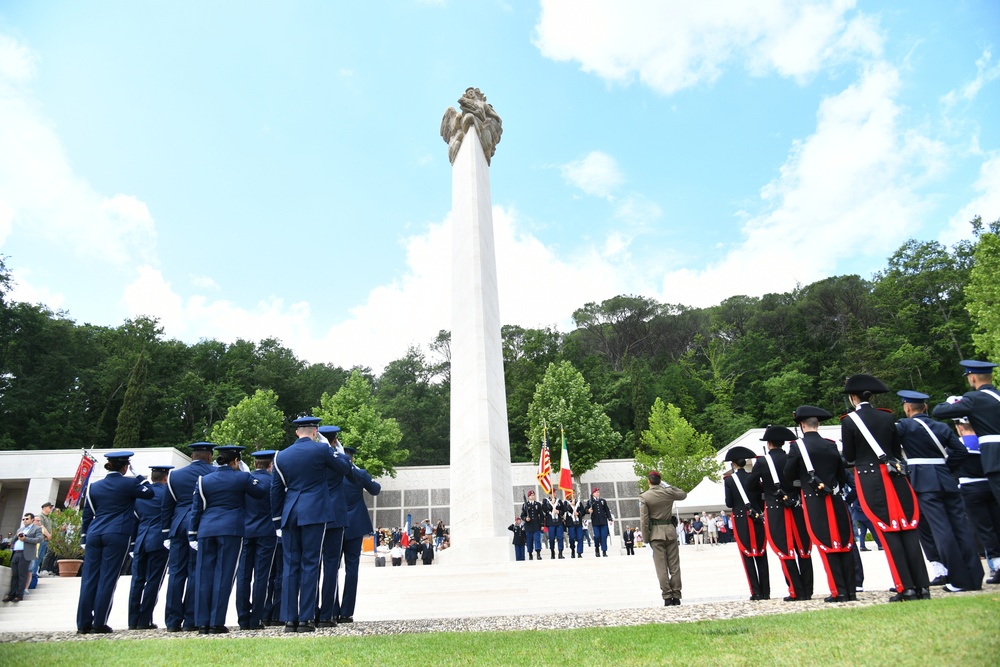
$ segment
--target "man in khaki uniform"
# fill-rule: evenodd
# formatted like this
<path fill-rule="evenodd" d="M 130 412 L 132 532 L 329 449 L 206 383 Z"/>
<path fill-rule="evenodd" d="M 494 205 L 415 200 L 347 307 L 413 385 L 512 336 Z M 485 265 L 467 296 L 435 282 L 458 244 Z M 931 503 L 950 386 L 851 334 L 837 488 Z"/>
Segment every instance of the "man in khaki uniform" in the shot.
<path fill-rule="evenodd" d="M 653 551 L 653 560 L 665 606 L 680 605 L 681 591 L 681 579 L 679 553 L 675 527 L 671 520 L 674 501 L 683 500 L 688 495 L 685 491 L 662 482 L 661 475 L 655 470 L 648 473 L 649 489 L 640 495 L 640 527 L 642 535 Z"/>

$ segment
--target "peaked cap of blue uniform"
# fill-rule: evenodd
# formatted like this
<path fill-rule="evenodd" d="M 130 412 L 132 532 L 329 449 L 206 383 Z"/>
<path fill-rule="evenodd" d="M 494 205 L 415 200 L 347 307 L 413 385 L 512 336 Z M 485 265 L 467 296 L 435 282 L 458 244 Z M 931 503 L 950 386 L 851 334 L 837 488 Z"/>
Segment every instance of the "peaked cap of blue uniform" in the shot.
<path fill-rule="evenodd" d="M 175 466 L 171 465 L 154 465 L 150 466 L 150 471 L 168 471 L 174 469 Z"/>
<path fill-rule="evenodd" d="M 292 423 L 299 427 L 318 427 L 321 421 L 321 418 L 310 416 L 305 416 L 295 419 Z"/>
<path fill-rule="evenodd" d="M 105 453 L 104 456 L 110 460 L 121 459 L 128 459 L 135 455 L 132 451 L 120 450 L 116 450 Z"/>
<path fill-rule="evenodd" d="M 251 453 L 251 455 L 256 458 L 272 458 L 277 454 L 276 450 L 262 450 Z"/>
<path fill-rule="evenodd" d="M 901 398 L 903 403 L 923 403 L 931 397 L 929 395 L 910 390 L 901 390 L 896 392 L 899 397 Z"/>
<path fill-rule="evenodd" d="M 999 365 L 988 361 L 973 360 L 963 360 L 958 363 L 965 369 L 965 375 L 974 374 L 992 374 L 994 369 Z"/>
<path fill-rule="evenodd" d="M 189 446 L 192 451 L 206 451 L 210 452 L 214 450 L 216 444 L 202 441 L 194 443 Z"/>
<path fill-rule="evenodd" d="M 217 451 L 221 452 L 225 451 L 229 451 L 242 452 L 247 448 L 245 446 L 233 445 L 217 445 L 213 448 Z"/>
<path fill-rule="evenodd" d="M 326 425 L 318 427 L 319 432 L 324 435 L 340 433 L 342 429 L 338 426 L 334 425 Z"/>

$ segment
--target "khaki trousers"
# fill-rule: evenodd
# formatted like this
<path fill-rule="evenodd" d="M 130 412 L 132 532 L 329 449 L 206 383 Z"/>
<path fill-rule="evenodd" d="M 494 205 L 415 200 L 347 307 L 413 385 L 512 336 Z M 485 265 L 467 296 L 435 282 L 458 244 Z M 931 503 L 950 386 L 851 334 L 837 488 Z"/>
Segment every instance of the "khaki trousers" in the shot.
<path fill-rule="evenodd" d="M 678 542 L 675 538 L 666 540 L 651 540 L 649 545 L 653 552 L 653 562 L 659 582 L 663 599 L 675 598 L 680 600 L 682 588 Z"/>

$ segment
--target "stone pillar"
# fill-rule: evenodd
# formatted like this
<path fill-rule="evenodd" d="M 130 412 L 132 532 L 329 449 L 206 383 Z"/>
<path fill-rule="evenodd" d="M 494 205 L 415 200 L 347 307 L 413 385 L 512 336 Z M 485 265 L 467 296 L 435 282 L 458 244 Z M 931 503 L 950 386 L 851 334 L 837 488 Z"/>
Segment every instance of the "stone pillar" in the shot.
<path fill-rule="evenodd" d="M 57 496 L 60 483 L 58 479 L 50 478 L 34 478 L 29 481 L 25 502 L 24 512 L 30 512 L 36 515 L 40 513 L 42 504 L 46 502 L 57 503 Z"/>
<path fill-rule="evenodd" d="M 499 119 L 477 89 L 469 89 L 460 101 L 464 113 L 449 109 L 442 125 L 442 135 L 448 143 L 453 167 L 452 223 L 453 227 L 450 450 L 451 464 L 451 548 L 445 552 L 447 562 L 495 562 L 512 560 L 508 527 L 512 522 L 512 487 L 498 297 L 490 189 L 489 164 L 501 132 Z"/>

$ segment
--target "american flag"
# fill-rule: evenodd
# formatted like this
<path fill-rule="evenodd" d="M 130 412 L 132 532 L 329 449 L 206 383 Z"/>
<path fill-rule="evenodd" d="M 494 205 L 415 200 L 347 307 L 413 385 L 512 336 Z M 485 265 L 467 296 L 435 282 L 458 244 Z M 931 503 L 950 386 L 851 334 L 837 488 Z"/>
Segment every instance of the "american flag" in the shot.
<path fill-rule="evenodd" d="M 546 494 L 551 495 L 553 491 L 553 487 L 550 479 L 551 469 L 551 462 L 545 427 L 543 427 L 543 438 L 538 469 L 536 476 L 542 488 Z"/>

